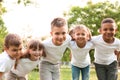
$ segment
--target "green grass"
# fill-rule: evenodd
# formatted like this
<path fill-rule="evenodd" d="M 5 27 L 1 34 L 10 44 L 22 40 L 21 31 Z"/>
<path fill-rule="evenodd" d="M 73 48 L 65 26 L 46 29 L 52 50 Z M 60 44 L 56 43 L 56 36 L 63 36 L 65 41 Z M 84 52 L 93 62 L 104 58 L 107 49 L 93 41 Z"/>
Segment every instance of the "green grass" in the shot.
<path fill-rule="evenodd" d="M 71 77 L 71 69 L 69 68 L 63 68 L 62 67 L 61 72 L 60 80 L 72 80 Z"/>
<path fill-rule="evenodd" d="M 39 72 L 37 71 L 34 71 L 30 72 L 28 76 L 28 80 L 40 80 L 39 77 Z"/>
<path fill-rule="evenodd" d="M 69 68 L 61 68 L 61 73 L 60 80 L 72 80 L 71 77 L 72 79 L 71 74 L 71 69 Z M 39 77 L 39 72 L 37 71 L 31 71 L 33 72 L 29 73 L 28 78 L 29 76 L 29 80 L 40 80 Z M 96 75 L 94 68 L 91 68 L 90 71 L 90 80 L 97 80 Z M 120 80 L 120 72 L 118 75 L 118 80 Z"/>
<path fill-rule="evenodd" d="M 61 80 L 72 80 L 72 77 L 70 76 L 72 76 L 71 71 L 71 69 L 69 68 L 65 68 L 61 69 Z M 90 80 L 97 80 L 96 74 L 94 69 L 92 67 L 90 70 Z M 81 79 L 81 76 L 80 77 Z"/>

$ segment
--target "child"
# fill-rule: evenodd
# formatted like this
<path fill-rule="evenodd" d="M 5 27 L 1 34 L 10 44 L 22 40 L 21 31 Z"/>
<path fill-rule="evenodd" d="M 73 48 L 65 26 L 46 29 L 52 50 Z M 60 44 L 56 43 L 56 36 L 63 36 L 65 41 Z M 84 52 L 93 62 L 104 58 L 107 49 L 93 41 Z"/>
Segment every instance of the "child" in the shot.
<path fill-rule="evenodd" d="M 76 40 L 74 38 L 74 34 L 73 29 L 75 28 L 71 28 L 69 31 L 69 35 L 71 36 L 71 41 L 72 41 Z M 70 62 L 72 57 L 72 56 L 70 49 L 71 48 L 67 48 L 64 53 L 66 53 L 67 49 L 68 50 L 70 51 Z"/>
<path fill-rule="evenodd" d="M 95 68 L 97 75 L 98 80 L 117 80 L 117 57 L 114 52 L 116 51 L 114 50 L 120 50 L 120 40 L 114 37 L 115 34 L 117 30 L 117 27 L 115 21 L 111 18 L 105 18 L 101 23 L 101 27 L 99 31 L 100 31 L 101 35 L 95 36 L 92 38 L 92 42 L 94 43 L 95 47 L 95 51 L 94 55 L 95 59 L 94 64 L 95 64 Z"/>
<path fill-rule="evenodd" d="M 5 80 L 17 80 L 15 79 L 20 80 L 26 80 L 25 76 L 37 66 L 40 60 L 40 57 L 43 55 L 45 58 L 44 48 L 42 44 L 41 45 L 40 41 L 36 40 L 30 40 L 30 41 L 27 46 L 27 48 L 25 52 L 20 58 L 17 63 L 18 64 L 14 66 L 16 67 L 11 69 L 11 70 L 7 75 L 7 79 Z"/>
<path fill-rule="evenodd" d="M 3 51 L 1 55 L 0 53 L 0 80 L 2 80 L 3 74 L 4 74 L 11 70 L 11 69 L 14 64 L 17 57 L 21 54 L 22 46 L 22 41 L 19 35 L 10 33 L 5 37 L 4 44 L 4 53 Z"/>
<path fill-rule="evenodd" d="M 75 28 L 72 28 L 71 30 L 70 28 L 69 35 L 70 35 L 72 39 L 71 39 L 73 42 L 74 38 L 74 34 L 73 30 Z"/>
<path fill-rule="evenodd" d="M 69 46 L 71 51 L 72 57 L 71 61 L 72 67 L 72 80 L 79 80 L 80 72 L 81 71 L 82 76 L 82 80 L 89 80 L 89 74 L 90 64 L 90 60 L 89 51 L 93 48 L 93 44 L 90 42 L 91 38 L 91 33 L 89 29 L 84 25 L 77 25 L 73 30 L 74 36 L 74 40 L 70 42 L 70 46 Z"/>
<path fill-rule="evenodd" d="M 66 19 L 60 18 L 55 18 L 51 23 L 51 36 L 53 37 L 44 41 L 43 40 L 43 44 L 45 48 L 46 57 L 43 58 L 40 64 L 40 80 L 59 80 L 60 71 L 59 70 L 59 63 L 62 57 L 64 52 L 67 47 L 70 40 L 71 40 L 70 36 L 67 36 L 67 31 L 68 29 L 67 24 L 65 20 Z"/>

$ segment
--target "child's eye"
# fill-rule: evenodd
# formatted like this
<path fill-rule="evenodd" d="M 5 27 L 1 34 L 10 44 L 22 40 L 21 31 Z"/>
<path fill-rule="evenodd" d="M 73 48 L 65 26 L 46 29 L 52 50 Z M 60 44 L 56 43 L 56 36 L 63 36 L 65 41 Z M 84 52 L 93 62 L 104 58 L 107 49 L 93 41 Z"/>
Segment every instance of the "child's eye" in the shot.
<path fill-rule="evenodd" d="M 108 30 L 113 31 L 115 30 L 112 28 Z"/>
<path fill-rule="evenodd" d="M 59 35 L 61 33 L 55 33 L 55 35 Z"/>
<path fill-rule="evenodd" d="M 17 49 L 13 49 L 12 51 L 17 51 Z"/>
<path fill-rule="evenodd" d="M 86 34 L 84 33 L 80 34 L 83 36 Z"/>
<path fill-rule="evenodd" d="M 106 28 L 102 30 L 106 31 L 110 30 L 108 31 L 114 31 L 114 29 L 112 28 L 108 29 Z"/>
<path fill-rule="evenodd" d="M 61 33 L 64 35 L 67 33 L 65 32 Z"/>
<path fill-rule="evenodd" d="M 34 51 L 37 49 L 32 49 Z"/>
<path fill-rule="evenodd" d="M 39 49 L 40 52 L 42 49 Z"/>
<path fill-rule="evenodd" d="M 78 33 L 77 35 L 80 36 L 78 35 L 84 36 L 86 34 L 84 33 L 80 33 L 82 34 Z"/>
<path fill-rule="evenodd" d="M 102 29 L 105 31 L 107 31 L 107 29 Z"/>

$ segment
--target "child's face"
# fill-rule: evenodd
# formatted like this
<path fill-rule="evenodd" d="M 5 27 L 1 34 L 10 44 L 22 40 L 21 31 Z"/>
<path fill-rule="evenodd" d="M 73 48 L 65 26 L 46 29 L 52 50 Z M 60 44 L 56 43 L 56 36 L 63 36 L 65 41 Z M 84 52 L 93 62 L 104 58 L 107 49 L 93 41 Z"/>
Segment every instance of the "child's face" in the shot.
<path fill-rule="evenodd" d="M 30 59 L 35 61 L 38 60 L 40 60 L 38 59 L 42 56 L 43 50 L 44 49 L 38 49 L 40 48 L 36 49 L 32 48 L 33 49 L 29 49 Z"/>
<path fill-rule="evenodd" d="M 67 30 L 66 26 L 60 27 L 55 27 L 55 25 L 52 29 L 51 33 L 52 37 L 52 39 L 53 43 L 57 46 L 59 46 L 65 41 L 66 37 Z"/>
<path fill-rule="evenodd" d="M 22 51 L 22 45 L 18 46 L 20 47 L 13 46 L 9 46 L 9 48 L 5 48 L 6 51 L 12 59 L 16 59 L 17 58 L 21 55 Z"/>
<path fill-rule="evenodd" d="M 87 40 L 88 42 L 88 37 L 89 39 L 87 31 L 83 28 L 80 29 L 78 29 L 74 30 L 75 34 L 74 32 L 74 37 L 75 41 L 79 44 L 79 43 L 83 44 L 81 43 L 86 43 Z"/>
<path fill-rule="evenodd" d="M 101 27 L 100 32 L 103 36 L 103 39 L 106 40 L 113 40 L 115 34 L 117 30 L 116 27 L 115 23 L 103 23 Z"/>

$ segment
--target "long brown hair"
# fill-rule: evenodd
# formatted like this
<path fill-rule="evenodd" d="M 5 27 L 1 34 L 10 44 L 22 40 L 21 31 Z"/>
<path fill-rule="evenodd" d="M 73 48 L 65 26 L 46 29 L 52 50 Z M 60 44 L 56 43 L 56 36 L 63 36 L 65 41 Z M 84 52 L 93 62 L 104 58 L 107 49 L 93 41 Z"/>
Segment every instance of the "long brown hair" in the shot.
<path fill-rule="evenodd" d="M 32 41 L 31 39 L 27 45 L 27 50 L 25 52 L 20 58 L 30 58 L 30 55 L 28 50 L 31 49 L 37 49 L 38 46 L 40 50 L 43 49 L 43 51 L 42 56 L 45 57 L 46 57 L 46 54 L 45 53 L 43 44 L 38 40 L 36 40 L 32 39 Z"/>
<path fill-rule="evenodd" d="M 18 62 L 19 64 L 19 59 L 24 58 L 30 58 L 29 49 L 37 49 L 39 47 L 40 50 L 43 50 L 42 56 L 45 57 L 46 57 L 46 54 L 45 53 L 43 44 L 38 40 L 35 40 L 33 39 L 28 42 L 26 51 L 20 56 L 20 58 L 16 60 L 14 68 L 16 69 Z"/>

